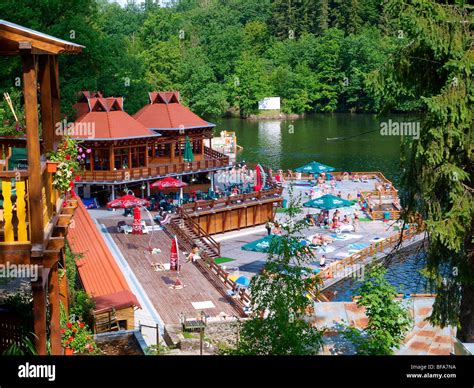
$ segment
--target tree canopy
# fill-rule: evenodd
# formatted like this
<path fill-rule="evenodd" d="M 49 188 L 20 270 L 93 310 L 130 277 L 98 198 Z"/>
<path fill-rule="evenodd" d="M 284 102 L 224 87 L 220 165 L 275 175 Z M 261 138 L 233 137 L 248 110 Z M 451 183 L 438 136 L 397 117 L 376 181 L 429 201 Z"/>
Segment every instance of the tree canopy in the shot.
<path fill-rule="evenodd" d="M 151 0 L 138 4 L 130 2 L 124 7 L 102 0 L 61 1 L 20 0 L 0 4 L 1 18 L 87 46 L 81 55 L 60 57 L 63 112 L 69 113 L 79 90 L 100 90 L 106 95 L 125 96 L 125 110 L 133 114 L 146 102 L 148 90 L 181 90 L 184 103 L 200 115 L 219 116 L 230 110 L 238 111 L 244 117 L 256 112 L 259 99 L 266 96 L 281 96 L 282 110 L 287 113 L 331 112 L 339 110 L 373 112 L 380 106 L 379 96 L 366 88 L 366 76 L 398 48 L 394 31 L 384 26 L 379 14 L 382 7 L 380 1 L 342 0 L 180 0 L 167 7 L 161 7 Z M 5 88 L 18 87 L 14 83 L 19 74 L 19 64 L 0 57 L 0 86 Z"/>

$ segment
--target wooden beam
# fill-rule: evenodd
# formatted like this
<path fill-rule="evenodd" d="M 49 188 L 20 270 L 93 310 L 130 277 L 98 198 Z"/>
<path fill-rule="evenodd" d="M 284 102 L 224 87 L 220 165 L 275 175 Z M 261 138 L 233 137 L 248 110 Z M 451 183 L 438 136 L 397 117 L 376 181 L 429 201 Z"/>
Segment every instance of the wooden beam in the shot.
<path fill-rule="evenodd" d="M 54 136 L 55 124 L 53 120 L 52 92 L 51 87 L 52 87 L 51 72 L 51 61 L 49 56 L 41 56 L 38 58 L 39 62 L 39 78 L 41 102 L 41 111 L 42 133 L 44 151 L 47 152 L 53 150 L 54 144 Z"/>
<path fill-rule="evenodd" d="M 34 323 L 35 341 L 36 350 L 39 355 L 47 355 L 47 344 L 46 321 L 46 295 L 45 288 L 43 283 L 42 274 L 36 282 L 32 282 L 33 304 Z M 42 273 L 42 266 L 40 266 L 40 273 Z"/>
<path fill-rule="evenodd" d="M 59 289 L 58 266 L 57 259 L 56 264 L 52 267 L 49 275 L 48 290 L 49 298 L 50 320 L 50 332 L 51 354 L 54 355 L 61 355 L 62 351 L 61 337 L 60 328 L 60 304 Z"/>
<path fill-rule="evenodd" d="M 23 86 L 25 115 L 27 142 L 28 164 L 28 168 L 30 175 L 28 182 L 28 189 L 30 212 L 30 232 L 32 247 L 32 256 L 41 256 L 43 250 L 44 236 L 43 225 L 42 180 L 41 172 L 40 151 L 38 116 L 37 81 L 35 62 L 35 56 L 26 51 L 22 53 L 23 73 Z"/>
<path fill-rule="evenodd" d="M 49 58 L 50 69 L 51 87 L 51 95 L 52 111 L 52 115 L 53 127 L 61 121 L 60 95 L 59 74 L 59 65 L 57 56 L 51 55 Z M 61 140 L 63 136 L 60 136 L 54 132 L 54 141 L 57 142 Z"/>

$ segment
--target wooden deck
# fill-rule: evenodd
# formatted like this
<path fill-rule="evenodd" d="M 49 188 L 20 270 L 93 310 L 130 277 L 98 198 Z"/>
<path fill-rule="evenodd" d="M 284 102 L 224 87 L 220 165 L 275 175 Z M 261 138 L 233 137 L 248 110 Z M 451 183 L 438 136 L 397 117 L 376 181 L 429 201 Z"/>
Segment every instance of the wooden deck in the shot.
<path fill-rule="evenodd" d="M 118 220 L 125 220 L 124 216 L 112 216 L 98 221 L 104 224 L 133 271 L 160 316 L 166 324 L 179 324 L 179 313 L 184 313 L 187 317 L 199 316 L 201 309 L 195 309 L 192 302 L 212 302 L 215 308 L 206 308 L 202 310 L 211 317 L 217 317 L 224 314 L 228 316 L 239 315 L 238 311 L 219 292 L 204 276 L 194 264 L 185 262 L 184 254 L 180 254 L 181 269 L 180 278 L 185 287 L 181 289 L 174 289 L 170 288 L 176 280 L 176 273 L 168 271 L 157 272 L 152 268 L 151 263 L 157 262 L 162 264 L 169 263 L 169 254 L 172 240 L 162 231 L 154 232 L 151 244 L 152 248 L 159 248 L 162 252 L 158 254 L 149 254 L 148 247 L 150 235 L 132 235 L 118 234 L 115 229 Z M 132 223 L 130 218 L 126 221 Z"/>

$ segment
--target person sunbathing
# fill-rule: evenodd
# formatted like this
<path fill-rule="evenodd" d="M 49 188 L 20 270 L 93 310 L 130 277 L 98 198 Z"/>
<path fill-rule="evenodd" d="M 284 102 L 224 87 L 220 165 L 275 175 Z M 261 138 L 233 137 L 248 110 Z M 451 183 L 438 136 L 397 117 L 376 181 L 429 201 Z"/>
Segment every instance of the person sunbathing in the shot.
<path fill-rule="evenodd" d="M 322 245 L 323 243 L 323 239 L 321 235 L 319 234 L 315 234 L 317 235 L 314 235 L 311 241 L 312 244 L 315 245 Z"/>
<path fill-rule="evenodd" d="M 355 174 L 353 177 L 353 182 L 359 182 L 360 180 L 360 178 L 358 174 Z"/>
<path fill-rule="evenodd" d="M 345 215 L 342 221 L 342 223 L 348 225 L 346 224 L 350 224 L 350 219 L 349 221 L 348 215 Z"/>

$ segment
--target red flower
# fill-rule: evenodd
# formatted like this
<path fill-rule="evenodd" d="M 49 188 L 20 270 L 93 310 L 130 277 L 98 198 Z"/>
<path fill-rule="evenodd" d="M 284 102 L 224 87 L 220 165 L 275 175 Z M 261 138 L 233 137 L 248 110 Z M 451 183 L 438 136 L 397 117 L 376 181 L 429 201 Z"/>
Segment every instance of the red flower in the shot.
<path fill-rule="evenodd" d="M 73 328 L 73 332 L 76 333 L 77 333 L 77 329 L 75 328 Z"/>
<path fill-rule="evenodd" d="M 81 322 L 79 322 L 79 324 L 80 328 L 84 328 L 85 324 Z"/>
<path fill-rule="evenodd" d="M 61 334 L 64 334 L 65 333 L 65 329 L 61 329 Z"/>
<path fill-rule="evenodd" d="M 75 176 L 75 181 L 78 182 L 82 179 L 81 178 L 80 176 Z"/>
<path fill-rule="evenodd" d="M 67 325 L 67 326 L 69 329 L 72 328 L 72 323 L 68 322 Z"/>
<path fill-rule="evenodd" d="M 65 157 L 65 159 L 69 161 L 71 158 L 71 157 L 68 153 Z"/>
<path fill-rule="evenodd" d="M 69 187 L 73 187 L 74 186 L 74 182 L 71 180 L 69 183 Z"/>

